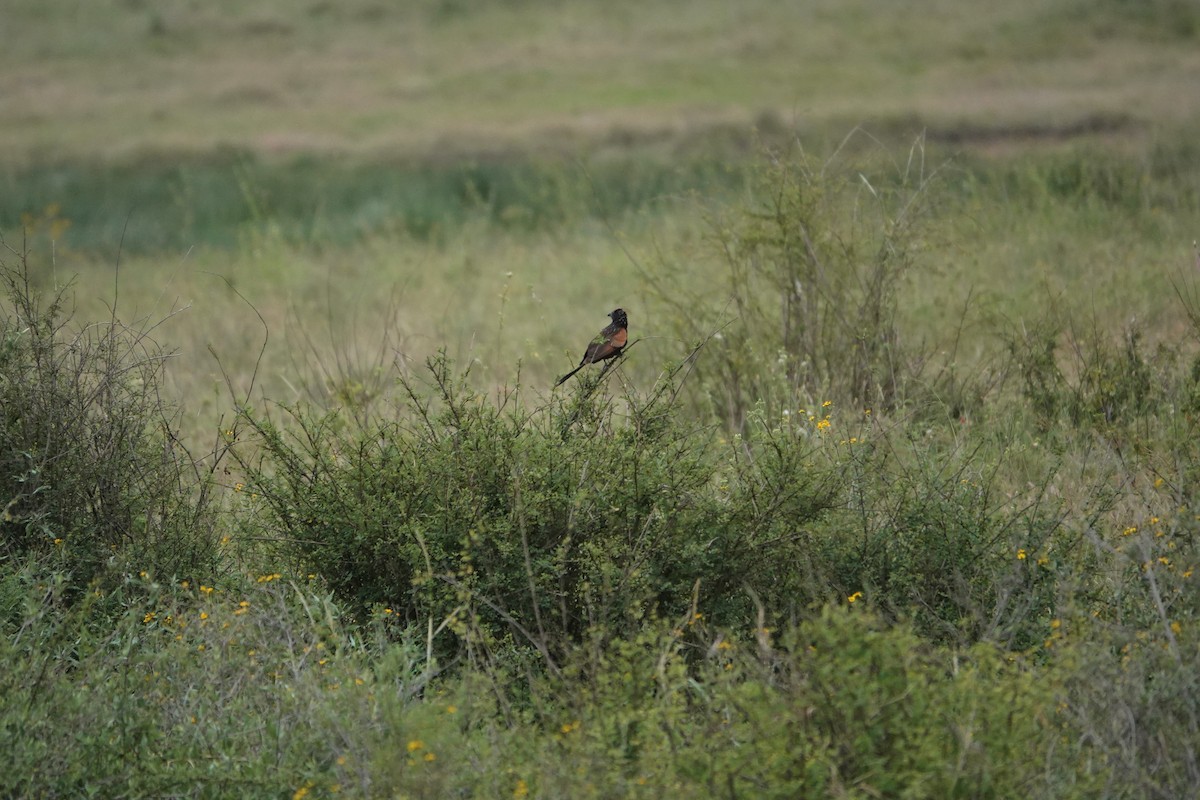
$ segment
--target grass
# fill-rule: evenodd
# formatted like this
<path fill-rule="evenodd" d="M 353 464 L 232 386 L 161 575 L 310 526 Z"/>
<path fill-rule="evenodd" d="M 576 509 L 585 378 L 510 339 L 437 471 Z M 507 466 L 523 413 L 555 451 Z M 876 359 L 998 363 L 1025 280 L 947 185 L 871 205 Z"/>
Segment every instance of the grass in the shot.
<path fill-rule="evenodd" d="M 1070 125 L 1095 114 L 1127 116 L 1140 125 L 1194 120 L 1195 30 L 1185 3 L 1152 2 L 1142 14 L 1117 1 L 1103 5 L 1015 3 L 1000 7 L 929 0 L 912 7 L 823 1 L 800 8 L 759 1 L 730 10 L 724 3 L 693 3 L 682 16 L 671 3 L 594 6 L 582 2 L 491 4 L 467 13 L 456 3 L 416 3 L 393 9 L 365 1 L 346 4 L 222 3 L 152 9 L 135 3 L 98 6 L 62 19 L 54 5 L 11 3 L 2 58 L 9 102 L 0 151 L 17 162 L 59 157 L 128 157 L 150 152 L 208 153 L 220 145 L 266 153 L 439 154 L 595 144 L 616 133 L 675 135 L 716 123 L 746 124 L 765 111 L 802 126 L 844 131 L 848 123 L 914 117 L 933 129 Z"/>
<path fill-rule="evenodd" d="M 707 3 L 460 2 L 148 5 L 134 1 L 80 8 L 14 1 L 0 30 L 0 225 L 5 292 L 0 304 L 0 741 L 4 795 L 560 797 L 1165 797 L 1197 793 L 1200 703 L 1196 690 L 1200 283 L 1192 244 L 1200 206 L 1200 153 L 1194 144 L 1197 14 L 1175 0 L 989 4 Z M 549 387 L 615 306 L 629 309 L 634 345 L 602 382 L 588 369 L 557 392 Z"/>

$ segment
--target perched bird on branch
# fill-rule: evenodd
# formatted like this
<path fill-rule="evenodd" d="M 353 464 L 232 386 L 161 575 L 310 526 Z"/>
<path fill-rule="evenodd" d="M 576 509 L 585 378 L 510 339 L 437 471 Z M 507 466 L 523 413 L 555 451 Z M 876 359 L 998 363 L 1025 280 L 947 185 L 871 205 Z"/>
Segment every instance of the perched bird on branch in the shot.
<path fill-rule="evenodd" d="M 578 366 L 560 378 L 554 386 L 558 387 L 586 365 L 603 361 L 618 356 L 626 345 L 628 338 L 628 325 L 626 312 L 620 307 L 609 313 L 612 322 L 597 335 L 588 346 L 582 359 Z"/>

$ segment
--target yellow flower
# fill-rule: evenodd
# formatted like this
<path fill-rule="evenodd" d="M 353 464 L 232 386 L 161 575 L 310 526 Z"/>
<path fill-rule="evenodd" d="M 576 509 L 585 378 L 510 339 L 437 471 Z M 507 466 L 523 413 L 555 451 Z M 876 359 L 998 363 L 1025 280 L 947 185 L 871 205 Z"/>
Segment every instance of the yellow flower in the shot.
<path fill-rule="evenodd" d="M 445 708 L 445 712 L 449 714 L 453 714 L 457 712 L 457 709 L 455 705 L 451 704 Z"/>
<path fill-rule="evenodd" d="M 1135 526 L 1131 526 L 1124 529 L 1122 533 L 1123 536 L 1129 536 L 1137 532 L 1138 528 Z"/>
<path fill-rule="evenodd" d="M 425 762 L 432 762 L 436 760 L 436 755 L 432 752 L 427 752 L 424 757 Z"/>
<path fill-rule="evenodd" d="M 206 611 L 201 611 L 200 615 L 199 615 L 201 620 L 206 620 L 210 617 L 209 616 Z"/>
<path fill-rule="evenodd" d="M 816 426 L 818 431 L 823 431 L 828 429 L 831 427 L 831 423 L 828 417 L 827 417 L 817 422 Z"/>
<path fill-rule="evenodd" d="M 861 591 L 856 591 L 847 597 L 848 602 L 852 604 L 858 601 L 863 596 Z"/>
<path fill-rule="evenodd" d="M 1170 628 L 1173 633 L 1177 635 L 1181 633 L 1182 628 L 1180 623 L 1177 621 L 1171 621 Z"/>
<path fill-rule="evenodd" d="M 1019 548 L 1017 552 L 1017 560 L 1025 560 L 1027 556 L 1026 550 L 1023 548 Z"/>
<path fill-rule="evenodd" d="M 294 793 L 291 800 L 303 800 L 309 793 L 314 784 L 309 782 L 298 788 Z"/>
<path fill-rule="evenodd" d="M 418 739 L 412 739 L 407 744 L 407 751 L 411 753 L 415 752 L 424 748 L 424 742 Z"/>
<path fill-rule="evenodd" d="M 513 794 L 514 798 L 524 798 L 528 796 L 528 785 L 524 779 L 518 779 Z"/>

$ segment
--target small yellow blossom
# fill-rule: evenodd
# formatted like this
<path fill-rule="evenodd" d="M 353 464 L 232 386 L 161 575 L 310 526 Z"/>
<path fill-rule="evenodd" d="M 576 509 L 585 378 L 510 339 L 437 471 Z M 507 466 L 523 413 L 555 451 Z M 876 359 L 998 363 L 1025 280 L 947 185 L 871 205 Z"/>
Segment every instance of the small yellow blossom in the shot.
<path fill-rule="evenodd" d="M 424 757 L 425 762 L 432 762 L 436 760 L 436 755 L 432 752 L 427 752 Z"/>
<path fill-rule="evenodd" d="M 407 744 L 407 752 L 412 753 L 424 748 L 424 742 L 418 739 L 412 739 Z"/>
<path fill-rule="evenodd" d="M 303 800 L 310 792 L 314 784 L 311 781 L 296 790 L 292 796 L 292 800 Z"/>
<path fill-rule="evenodd" d="M 457 711 L 457 707 L 453 704 L 446 706 L 445 711 L 448 714 L 455 714 Z"/>
<path fill-rule="evenodd" d="M 214 591 L 213 587 L 201 584 L 199 588 L 202 593 L 206 594 L 210 594 Z"/>
<path fill-rule="evenodd" d="M 863 595 L 861 591 L 856 591 L 847 597 L 847 601 L 852 604 L 856 602 L 861 599 Z"/>
<path fill-rule="evenodd" d="M 1125 536 L 1129 536 L 1137 532 L 1138 528 L 1135 526 L 1129 526 L 1123 530 L 1122 535 Z"/>
<path fill-rule="evenodd" d="M 514 798 L 524 798 L 528 796 L 529 792 L 527 782 L 523 779 L 518 779 L 513 794 Z"/>
<path fill-rule="evenodd" d="M 1177 635 L 1181 634 L 1182 628 L 1180 622 L 1176 621 L 1172 621 L 1170 624 L 1170 628 L 1173 633 Z"/>
<path fill-rule="evenodd" d="M 1023 548 L 1019 548 L 1017 552 L 1017 560 L 1025 560 L 1027 556 L 1026 550 Z"/>

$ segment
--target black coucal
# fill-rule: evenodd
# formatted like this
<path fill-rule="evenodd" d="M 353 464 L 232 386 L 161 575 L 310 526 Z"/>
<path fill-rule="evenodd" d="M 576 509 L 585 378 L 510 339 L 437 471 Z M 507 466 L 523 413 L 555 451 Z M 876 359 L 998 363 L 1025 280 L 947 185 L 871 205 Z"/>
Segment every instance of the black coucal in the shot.
<path fill-rule="evenodd" d="M 586 365 L 599 362 L 616 357 L 621 353 L 626 344 L 628 336 L 627 329 L 628 325 L 626 312 L 620 307 L 609 313 L 612 322 L 597 335 L 588 346 L 584 355 L 578 366 L 560 378 L 554 386 L 558 387 Z"/>

